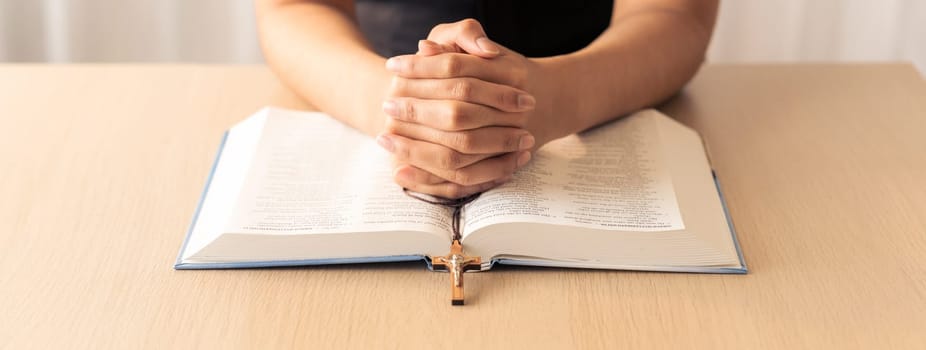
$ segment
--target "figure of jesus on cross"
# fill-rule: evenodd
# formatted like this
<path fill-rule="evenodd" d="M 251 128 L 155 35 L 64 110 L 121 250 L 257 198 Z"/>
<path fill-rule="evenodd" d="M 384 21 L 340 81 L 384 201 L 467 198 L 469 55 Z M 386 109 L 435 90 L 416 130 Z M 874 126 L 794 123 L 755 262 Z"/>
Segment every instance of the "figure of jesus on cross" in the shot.
<path fill-rule="evenodd" d="M 450 254 L 445 256 L 438 256 L 432 257 L 432 264 L 435 269 L 448 270 L 451 279 L 452 297 L 451 301 L 452 305 L 464 305 L 463 280 L 463 273 L 466 271 L 481 269 L 481 257 L 472 257 L 464 255 L 461 243 L 456 238 L 452 244 Z"/>

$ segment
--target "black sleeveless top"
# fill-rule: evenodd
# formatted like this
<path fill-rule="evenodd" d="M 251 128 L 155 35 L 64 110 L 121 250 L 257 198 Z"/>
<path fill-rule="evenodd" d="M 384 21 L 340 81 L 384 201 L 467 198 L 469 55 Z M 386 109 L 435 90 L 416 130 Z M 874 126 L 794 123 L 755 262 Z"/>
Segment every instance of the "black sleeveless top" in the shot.
<path fill-rule="evenodd" d="M 467 18 L 473 18 L 481 22 L 489 38 L 528 57 L 545 57 L 573 52 L 586 46 L 596 38 L 609 26 L 614 0 L 535 1 L 519 0 L 356 0 L 356 14 L 361 30 L 379 55 L 386 57 L 416 53 L 418 40 L 426 39 L 431 29 L 437 24 L 454 22 Z"/>

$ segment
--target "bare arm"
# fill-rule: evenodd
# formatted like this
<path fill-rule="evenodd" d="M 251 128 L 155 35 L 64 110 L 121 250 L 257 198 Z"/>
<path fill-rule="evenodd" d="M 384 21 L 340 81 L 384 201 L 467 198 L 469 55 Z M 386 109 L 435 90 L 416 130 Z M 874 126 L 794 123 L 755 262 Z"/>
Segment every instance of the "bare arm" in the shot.
<path fill-rule="evenodd" d="M 300 0 L 255 0 L 259 33 L 264 54 L 269 64 L 281 80 L 303 98 L 322 111 L 369 135 L 375 135 L 383 131 L 385 120 L 380 106 L 392 75 L 384 70 L 385 59 L 375 54 L 366 42 L 355 23 L 353 0 L 314 1 Z"/>
<path fill-rule="evenodd" d="M 547 130 L 545 139 L 556 138 L 587 129 L 637 109 L 654 105 L 669 97 L 681 88 L 697 71 L 703 61 L 704 53 L 709 42 L 715 21 L 718 0 L 623 0 L 615 2 L 611 25 L 600 37 L 584 49 L 566 55 L 537 59 L 537 63 L 546 67 L 544 81 L 537 85 L 537 96 L 549 96 L 544 109 L 554 118 L 547 119 L 546 129 L 560 130 L 552 133 Z"/>

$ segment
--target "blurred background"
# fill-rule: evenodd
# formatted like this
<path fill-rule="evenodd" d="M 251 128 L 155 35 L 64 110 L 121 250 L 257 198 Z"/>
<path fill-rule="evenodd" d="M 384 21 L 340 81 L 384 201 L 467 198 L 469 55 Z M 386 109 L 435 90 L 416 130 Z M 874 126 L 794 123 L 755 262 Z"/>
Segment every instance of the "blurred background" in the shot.
<path fill-rule="evenodd" d="M 256 36 L 252 0 L 0 0 L 0 61 L 27 62 L 193 62 L 216 63 L 260 63 L 262 59 Z M 766 1 L 722 0 L 720 16 L 708 56 L 710 62 L 769 62 L 822 61 L 856 62 L 885 61 L 913 61 L 922 73 L 926 70 L 926 0 L 786 0 Z"/>

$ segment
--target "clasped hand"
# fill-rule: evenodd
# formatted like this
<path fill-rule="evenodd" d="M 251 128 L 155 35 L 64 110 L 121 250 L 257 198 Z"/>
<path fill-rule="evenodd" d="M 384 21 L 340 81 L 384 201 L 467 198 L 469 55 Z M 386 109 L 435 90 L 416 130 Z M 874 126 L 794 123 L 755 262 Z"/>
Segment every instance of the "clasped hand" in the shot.
<path fill-rule="evenodd" d="M 395 164 L 394 179 L 399 185 L 414 191 L 446 198 L 457 198 L 484 191 L 508 181 L 514 172 L 530 161 L 532 151 L 542 145 L 534 131 L 544 124 L 535 119 L 539 101 L 531 92 L 534 82 L 530 78 L 540 68 L 531 60 L 488 39 L 477 20 L 466 20 L 436 26 L 425 40 L 420 41 L 418 54 L 392 57 L 386 63 L 387 70 L 395 74 L 383 105 L 387 119 L 385 132 L 377 137 L 377 142 L 392 154 Z"/>

